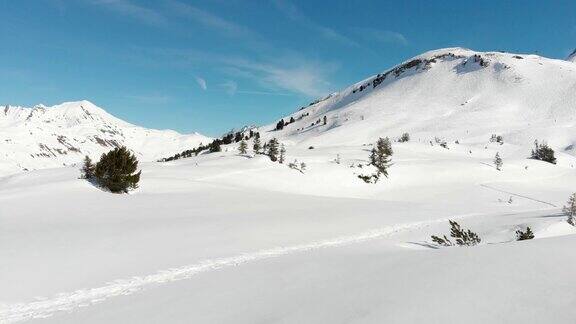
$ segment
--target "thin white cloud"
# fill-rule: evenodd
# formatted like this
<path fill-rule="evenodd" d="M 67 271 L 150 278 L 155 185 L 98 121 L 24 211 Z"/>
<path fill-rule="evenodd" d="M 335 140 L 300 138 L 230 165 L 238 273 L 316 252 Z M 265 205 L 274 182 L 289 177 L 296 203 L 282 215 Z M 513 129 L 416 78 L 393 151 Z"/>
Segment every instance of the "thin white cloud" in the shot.
<path fill-rule="evenodd" d="M 402 34 L 398 32 L 387 30 L 382 30 L 371 28 L 364 28 L 358 27 L 356 28 L 351 28 L 354 32 L 364 39 L 368 41 L 376 41 L 376 42 L 393 44 L 408 45 L 409 43 L 406 37 Z"/>
<path fill-rule="evenodd" d="M 350 46 L 354 46 L 358 47 L 360 45 L 353 40 L 339 33 L 330 27 L 324 26 L 314 21 L 302 13 L 299 8 L 289 1 L 287 0 L 274 0 L 274 3 L 278 9 L 286 15 L 290 19 L 301 24 L 306 27 L 313 30 L 326 39 L 334 41 Z"/>
<path fill-rule="evenodd" d="M 127 95 L 125 96 L 126 98 L 137 102 L 143 104 L 155 105 L 162 104 L 166 104 L 172 101 L 172 98 L 168 96 L 160 94 L 138 94 L 136 95 Z"/>
<path fill-rule="evenodd" d="M 229 80 L 221 84 L 225 91 L 228 95 L 235 95 L 238 89 L 238 86 L 236 82 L 234 81 Z"/>
<path fill-rule="evenodd" d="M 243 26 L 230 21 L 199 8 L 176 0 L 167 0 L 167 5 L 175 15 L 178 15 L 189 19 L 208 28 L 216 30 L 230 36 L 249 37 L 255 37 L 256 35 L 253 31 Z"/>
<path fill-rule="evenodd" d="M 329 92 L 331 85 L 327 76 L 336 69 L 335 65 L 312 61 L 308 61 L 301 58 L 285 58 L 281 61 L 275 62 L 260 62 L 243 59 L 229 59 L 224 62 L 231 67 L 228 72 L 237 76 L 251 79 L 259 83 L 262 87 L 275 90 L 279 89 L 309 96 L 315 97 L 324 95 Z"/>
<path fill-rule="evenodd" d="M 195 79 L 200 88 L 205 91 L 207 90 L 207 85 L 206 80 L 200 77 L 196 77 Z"/>
<path fill-rule="evenodd" d="M 157 11 L 140 5 L 133 2 L 129 0 L 90 0 L 90 3 L 97 5 L 116 12 L 139 20 L 148 24 L 155 25 L 162 25 L 166 23 L 166 18 L 162 14 Z"/>

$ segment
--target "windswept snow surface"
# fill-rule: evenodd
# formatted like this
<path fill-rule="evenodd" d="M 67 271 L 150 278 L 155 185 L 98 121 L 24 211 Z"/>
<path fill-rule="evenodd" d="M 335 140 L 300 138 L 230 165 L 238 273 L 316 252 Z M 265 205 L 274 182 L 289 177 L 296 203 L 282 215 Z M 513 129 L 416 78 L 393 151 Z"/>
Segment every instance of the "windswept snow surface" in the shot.
<path fill-rule="evenodd" d="M 196 133 L 183 135 L 171 130 L 158 130 L 142 128 L 123 121 L 109 114 L 89 101 L 68 102 L 50 107 L 39 105 L 32 108 L 28 108 L 6 105 L 0 109 L 0 176 L 36 169 L 60 167 L 77 163 L 87 155 L 95 159 L 117 146 L 124 145 L 133 151 L 140 160 L 152 161 L 210 141 L 208 137 Z"/>
<path fill-rule="evenodd" d="M 322 148 L 289 150 L 289 157 L 308 162 L 308 170 L 303 174 L 260 156 L 251 158 L 237 155 L 233 150 L 165 163 L 144 163 L 140 189 L 128 195 L 115 195 L 104 192 L 77 178 L 75 167 L 41 170 L 3 178 L 0 182 L 0 258 L 7 260 L 0 269 L 0 319 L 5 322 L 74 323 L 184 323 L 195 322 L 216 323 L 293 322 L 305 323 L 388 322 L 404 323 L 445 322 L 466 315 L 473 323 L 521 321 L 531 318 L 569 323 L 576 315 L 570 300 L 575 297 L 571 277 L 576 268 L 569 260 L 576 231 L 563 220 L 559 207 L 571 191 L 576 174 L 571 167 L 523 159 L 507 160 L 502 173 L 487 165 L 483 157 L 469 157 L 464 149 L 459 159 L 454 157 L 455 152 L 423 143 L 395 143 L 395 162 L 389 179 L 370 186 L 356 178 L 351 163 L 367 159 L 365 147 L 338 147 L 343 162 L 336 165 Z M 449 233 L 447 219 L 455 219 L 481 234 L 483 245 L 471 248 L 433 248 L 428 237 L 433 234 Z M 532 226 L 538 240 L 514 243 L 514 231 Z M 458 173 L 447 177 L 446 167 Z"/>
<path fill-rule="evenodd" d="M 457 48 L 428 52 L 378 76 L 372 77 L 293 114 L 295 122 L 276 132 L 271 125 L 259 128 L 264 140 L 277 136 L 287 149 L 286 161 L 306 162 L 304 174 L 268 159 L 265 155 L 237 155 L 237 144 L 225 145 L 222 152 L 166 162 L 143 162 L 140 187 L 126 196 L 107 193 L 78 178 L 78 168 L 73 166 L 32 171 L 0 177 L 0 322 L 71 323 L 452 323 L 464 320 L 468 323 L 574 323 L 576 294 L 574 251 L 576 229 L 565 222 L 561 209 L 576 184 L 574 141 L 576 67 L 573 63 L 530 55 L 476 52 Z M 373 143 L 380 137 L 398 138 L 404 132 L 410 132 L 410 142 L 392 142 L 394 153 L 388 177 L 375 184 L 365 184 L 357 176 L 373 171 L 365 166 Z M 431 243 L 430 235 L 449 234 L 449 218 L 478 233 L 483 242 L 478 246 L 441 248 Z M 556 152 L 557 164 L 528 159 L 534 140 L 547 141 Z M 531 226 L 535 240 L 515 242 L 515 231 Z M 496 170 L 492 162 L 497 151 L 504 160 L 502 171 Z M 491 134 L 503 136 L 503 144 L 490 141 Z"/>

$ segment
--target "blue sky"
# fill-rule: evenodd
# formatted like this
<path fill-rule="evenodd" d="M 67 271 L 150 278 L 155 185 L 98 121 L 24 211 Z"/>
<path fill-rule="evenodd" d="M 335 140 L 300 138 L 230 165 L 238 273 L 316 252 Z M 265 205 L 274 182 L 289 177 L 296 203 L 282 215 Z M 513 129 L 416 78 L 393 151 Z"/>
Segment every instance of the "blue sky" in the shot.
<path fill-rule="evenodd" d="M 115 115 L 132 123 L 153 128 L 169 128 L 184 132 L 196 131 L 213 136 L 243 125 L 269 123 L 317 98 L 384 70 L 402 61 L 431 49 L 459 46 L 480 50 L 498 50 L 537 54 L 562 59 L 576 47 L 576 1 L 355 1 L 250 1 L 228 0 L 197 1 L 175 0 L 0 0 L 0 102 L 30 106 L 39 103 L 50 105 L 73 100 L 88 99 Z"/>

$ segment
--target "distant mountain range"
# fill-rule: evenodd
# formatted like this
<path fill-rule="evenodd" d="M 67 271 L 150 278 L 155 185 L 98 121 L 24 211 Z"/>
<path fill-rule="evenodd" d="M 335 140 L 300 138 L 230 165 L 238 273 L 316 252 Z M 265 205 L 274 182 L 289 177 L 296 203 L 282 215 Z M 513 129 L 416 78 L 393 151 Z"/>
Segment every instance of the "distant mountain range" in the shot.
<path fill-rule="evenodd" d="M 31 108 L 27 108 L 7 105 L 0 109 L 0 175 L 14 173 L 28 170 L 63 166 L 79 162 L 86 155 L 96 158 L 117 146 L 124 145 L 133 151 L 141 161 L 151 161 L 170 154 L 211 141 L 210 138 L 197 133 L 183 135 L 171 130 L 161 130 L 147 129 L 130 124 L 115 117 L 88 101 L 66 102 L 52 107 L 40 105 Z"/>
<path fill-rule="evenodd" d="M 283 118 L 284 124 L 281 130 L 277 130 L 277 122 L 257 128 L 264 140 L 276 137 L 287 144 L 312 146 L 359 145 L 373 142 L 380 136 L 397 137 L 407 131 L 415 138 L 428 139 L 464 140 L 470 143 L 483 143 L 493 134 L 501 135 L 509 143 L 521 146 L 531 146 L 535 139 L 545 141 L 561 152 L 574 154 L 576 146 L 576 64 L 566 60 L 557 60 L 531 55 L 495 52 L 479 52 L 461 48 L 448 48 L 428 52 L 410 59 L 392 68 L 314 102 Z M 0 113 L 0 175 L 33 169 L 62 166 L 78 162 L 85 155 L 95 157 L 119 145 L 127 145 L 142 161 L 153 161 L 209 142 L 213 140 L 197 133 L 184 135 L 168 130 L 153 130 L 132 125 L 112 116 L 88 101 L 66 103 L 52 107 L 37 106 L 33 108 L 6 106 Z M 576 51 L 568 59 L 576 61 Z M 527 154 L 524 148 L 517 154 Z"/>

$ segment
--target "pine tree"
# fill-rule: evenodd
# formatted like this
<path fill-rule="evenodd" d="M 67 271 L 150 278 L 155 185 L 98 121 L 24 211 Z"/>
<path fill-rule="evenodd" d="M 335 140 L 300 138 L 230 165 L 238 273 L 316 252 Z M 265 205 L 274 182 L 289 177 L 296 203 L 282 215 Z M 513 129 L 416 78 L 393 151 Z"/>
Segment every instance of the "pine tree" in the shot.
<path fill-rule="evenodd" d="M 547 145 L 546 143 L 540 144 L 539 144 L 537 140 L 534 142 L 535 146 L 536 147 L 532 150 L 531 157 L 533 159 L 535 159 L 547 162 L 554 164 L 556 164 L 556 159 L 554 155 L 554 150 Z"/>
<path fill-rule="evenodd" d="M 247 148 L 248 146 L 245 140 L 242 139 L 240 142 L 238 149 L 241 155 L 242 154 L 246 154 L 247 152 Z"/>
<path fill-rule="evenodd" d="M 93 178 L 94 176 L 95 170 L 95 166 L 89 156 L 86 155 L 84 159 L 83 165 L 81 169 L 81 176 L 83 179 L 87 179 L 89 180 Z"/>
<path fill-rule="evenodd" d="M 457 222 L 449 220 L 451 231 L 450 236 L 455 239 L 456 245 L 463 246 L 473 246 L 479 244 L 481 240 L 478 235 L 470 230 L 463 230 Z M 442 237 L 432 235 L 431 237 L 434 242 L 440 245 L 445 246 L 450 246 L 454 245 L 445 235 Z"/>
<path fill-rule="evenodd" d="M 300 169 L 302 172 L 306 170 L 307 165 L 303 162 L 301 162 L 300 165 Z"/>
<path fill-rule="evenodd" d="M 378 172 L 382 174 L 387 177 L 389 172 L 387 170 L 391 161 L 390 157 L 392 156 L 393 152 L 389 138 L 380 138 L 377 142 L 375 151 L 372 152 L 371 157 L 371 161 L 373 165 L 377 168 Z"/>
<path fill-rule="evenodd" d="M 268 149 L 268 155 L 271 161 L 275 162 L 278 159 L 279 149 L 278 150 L 279 145 L 278 141 L 276 138 L 272 138 L 274 139 L 269 140 L 267 147 Z"/>
<path fill-rule="evenodd" d="M 576 193 L 573 193 L 569 198 L 568 202 L 567 203 L 563 208 L 562 210 L 564 214 L 568 217 L 567 222 L 573 226 L 576 226 Z"/>
<path fill-rule="evenodd" d="M 276 128 L 274 129 L 278 130 L 282 130 L 284 128 L 285 124 L 284 120 L 282 119 L 276 124 Z"/>
<path fill-rule="evenodd" d="M 261 149 L 261 145 L 260 136 L 258 135 L 256 135 L 253 140 L 253 150 L 255 154 L 259 154 L 259 153 Z"/>
<path fill-rule="evenodd" d="M 401 142 L 408 142 L 410 140 L 410 136 L 409 133 L 405 132 L 407 133 L 403 133 L 398 141 Z"/>
<path fill-rule="evenodd" d="M 502 167 L 503 163 L 503 162 L 498 152 L 497 152 L 493 161 L 493 162 L 495 165 L 497 170 L 500 171 Z"/>
<path fill-rule="evenodd" d="M 518 230 L 516 232 L 516 240 L 518 241 L 525 240 L 529 240 L 534 238 L 535 237 L 530 227 L 527 227 L 525 232 Z"/>
<path fill-rule="evenodd" d="M 99 184 L 108 189 L 114 193 L 126 192 L 130 189 L 137 188 L 140 178 L 141 172 L 135 173 L 138 166 L 138 162 L 136 158 L 126 147 L 122 146 L 102 155 L 100 161 L 96 164 L 95 173 L 95 177 Z"/>
<path fill-rule="evenodd" d="M 281 164 L 285 161 L 285 157 L 286 151 L 284 144 L 282 144 L 280 148 L 280 152 L 278 160 Z"/>
<path fill-rule="evenodd" d="M 220 140 L 216 139 L 218 140 L 214 140 L 209 146 L 209 152 L 213 153 L 216 152 L 221 152 L 221 149 Z"/>
<path fill-rule="evenodd" d="M 325 115 L 323 118 L 323 125 L 326 125 L 327 123 L 327 118 Z"/>

